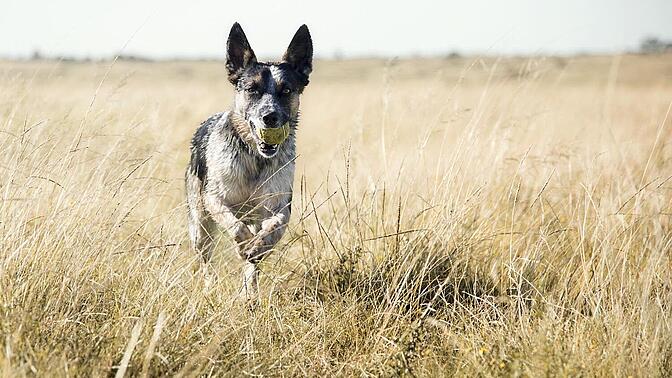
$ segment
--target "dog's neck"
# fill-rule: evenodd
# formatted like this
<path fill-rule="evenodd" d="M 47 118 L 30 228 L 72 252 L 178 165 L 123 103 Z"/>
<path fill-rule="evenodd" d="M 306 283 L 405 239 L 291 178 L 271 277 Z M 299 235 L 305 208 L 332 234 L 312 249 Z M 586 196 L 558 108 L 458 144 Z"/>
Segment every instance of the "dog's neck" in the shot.
<path fill-rule="evenodd" d="M 256 143 L 251 133 L 251 128 L 247 120 L 243 119 L 245 118 L 233 109 L 230 113 L 230 121 L 233 129 L 238 135 L 248 146 L 252 150 L 256 149 L 255 145 Z"/>

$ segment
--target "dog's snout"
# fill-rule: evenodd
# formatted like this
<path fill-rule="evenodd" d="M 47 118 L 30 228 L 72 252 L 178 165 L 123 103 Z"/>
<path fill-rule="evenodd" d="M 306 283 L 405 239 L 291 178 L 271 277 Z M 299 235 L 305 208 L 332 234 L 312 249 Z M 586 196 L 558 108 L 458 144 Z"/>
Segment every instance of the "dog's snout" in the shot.
<path fill-rule="evenodd" d="M 270 127 L 278 127 L 279 125 L 279 117 L 277 112 L 270 112 L 262 117 L 265 126 Z"/>

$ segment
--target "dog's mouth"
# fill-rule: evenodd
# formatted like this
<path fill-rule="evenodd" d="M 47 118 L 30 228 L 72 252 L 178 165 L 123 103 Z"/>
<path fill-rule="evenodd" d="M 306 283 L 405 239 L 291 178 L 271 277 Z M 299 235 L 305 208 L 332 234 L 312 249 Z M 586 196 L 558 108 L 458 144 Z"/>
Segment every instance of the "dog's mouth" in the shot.
<path fill-rule="evenodd" d="M 266 158 L 271 158 L 277 154 L 280 144 L 285 141 L 289 134 L 289 124 L 284 125 L 280 128 L 265 128 L 257 126 L 253 120 L 250 123 L 252 133 L 257 146 L 258 153 Z"/>
<path fill-rule="evenodd" d="M 269 144 L 262 141 L 263 142 L 258 142 L 257 145 L 259 151 L 262 156 L 267 157 L 271 157 L 275 155 L 277 153 L 279 144 Z"/>

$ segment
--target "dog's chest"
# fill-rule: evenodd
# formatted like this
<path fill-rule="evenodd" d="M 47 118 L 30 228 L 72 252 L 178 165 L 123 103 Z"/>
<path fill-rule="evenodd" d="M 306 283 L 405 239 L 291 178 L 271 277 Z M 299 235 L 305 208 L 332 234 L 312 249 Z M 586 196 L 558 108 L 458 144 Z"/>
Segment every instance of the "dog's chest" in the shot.
<path fill-rule="evenodd" d="M 216 195 L 227 204 L 234 205 L 245 203 L 250 204 L 256 204 L 267 198 L 277 196 L 290 195 L 294 172 L 294 162 L 284 163 L 279 159 L 259 159 L 241 151 L 235 152 L 224 150 L 217 158 L 211 160 L 212 165 L 208 175 L 208 192 Z"/>

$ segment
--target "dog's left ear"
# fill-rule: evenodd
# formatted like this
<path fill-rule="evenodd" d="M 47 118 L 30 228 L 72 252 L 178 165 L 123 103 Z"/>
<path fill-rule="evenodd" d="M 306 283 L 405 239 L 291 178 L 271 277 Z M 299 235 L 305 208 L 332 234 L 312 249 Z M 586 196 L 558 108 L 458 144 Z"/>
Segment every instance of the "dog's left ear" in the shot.
<path fill-rule="evenodd" d="M 294 67 L 298 72 L 306 76 L 306 79 L 312 71 L 312 62 L 313 48 L 311 36 L 307 26 L 304 24 L 298 29 L 290 43 L 283 57 L 283 61 L 288 63 Z"/>

